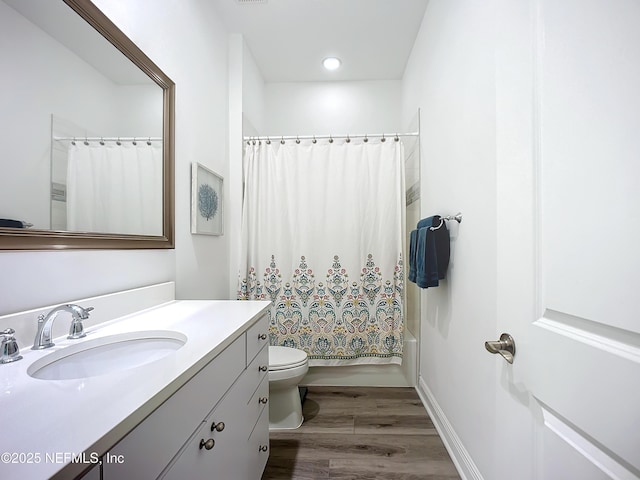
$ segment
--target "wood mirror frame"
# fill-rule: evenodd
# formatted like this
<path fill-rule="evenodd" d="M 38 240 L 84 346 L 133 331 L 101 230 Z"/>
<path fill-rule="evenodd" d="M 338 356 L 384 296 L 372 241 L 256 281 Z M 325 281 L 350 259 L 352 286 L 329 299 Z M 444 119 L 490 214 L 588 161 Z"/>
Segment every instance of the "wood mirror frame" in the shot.
<path fill-rule="evenodd" d="M 0 228 L 0 250 L 53 250 L 76 249 L 157 249 L 174 248 L 174 195 L 174 121 L 175 83 L 154 63 L 100 10 L 89 0 L 62 0 L 70 7 L 163 89 L 163 124 L 162 128 L 163 144 L 163 233 L 159 236 L 144 235 L 106 234 L 90 232 L 75 232 L 27 229 Z"/>

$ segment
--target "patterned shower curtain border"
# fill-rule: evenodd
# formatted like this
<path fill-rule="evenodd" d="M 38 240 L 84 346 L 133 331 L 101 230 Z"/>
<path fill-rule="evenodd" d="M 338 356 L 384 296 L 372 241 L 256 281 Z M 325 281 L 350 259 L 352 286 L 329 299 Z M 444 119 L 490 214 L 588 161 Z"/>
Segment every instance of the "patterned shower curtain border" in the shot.
<path fill-rule="evenodd" d="M 238 299 L 270 300 L 273 304 L 269 312 L 271 345 L 280 345 L 303 349 L 308 353 L 311 366 L 402 363 L 403 342 L 403 300 L 404 278 L 403 262 L 400 254 L 394 268 L 393 277 L 384 281 L 382 271 L 375 263 L 370 253 L 360 271 L 359 280 L 350 282 L 348 272 L 341 265 L 339 256 L 335 255 L 326 275 L 326 283 L 318 282 L 312 269 L 308 267 L 305 256 L 301 256 L 300 264 L 292 273 L 288 282 L 284 283 L 274 255 L 262 275 L 263 282 L 258 281 L 257 267 L 250 267 L 247 276 L 239 279 Z"/>

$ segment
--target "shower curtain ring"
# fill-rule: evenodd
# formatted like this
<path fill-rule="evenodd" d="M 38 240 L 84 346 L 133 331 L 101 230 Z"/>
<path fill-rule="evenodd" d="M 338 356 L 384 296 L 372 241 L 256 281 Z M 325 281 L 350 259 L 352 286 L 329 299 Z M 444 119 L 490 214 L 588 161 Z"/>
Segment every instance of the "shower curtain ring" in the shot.
<path fill-rule="evenodd" d="M 394 141 L 398 142 L 399 141 L 399 137 L 397 133 L 396 134 L 394 138 Z"/>
<path fill-rule="evenodd" d="M 329 143 L 333 143 L 333 139 L 331 135 L 329 137 Z"/>
<path fill-rule="evenodd" d="M 383 144 L 386 140 L 384 132 L 382 135 L 381 141 Z"/>
<path fill-rule="evenodd" d="M 71 144 L 75 146 L 76 144 L 76 139 L 74 136 L 71 142 Z"/>
<path fill-rule="evenodd" d="M 135 147 L 137 144 L 137 142 L 135 137 L 133 137 L 132 143 Z"/>
<path fill-rule="evenodd" d="M 368 138 L 367 134 L 365 134 L 364 138 L 363 142 L 364 140 L 364 143 L 367 143 L 368 142 Z"/>
<path fill-rule="evenodd" d="M 86 137 L 85 136 L 84 145 L 87 146 L 89 145 L 88 138 Z"/>
<path fill-rule="evenodd" d="M 267 135 L 266 144 L 269 145 L 271 144 L 271 141 L 269 137 Z"/>
<path fill-rule="evenodd" d="M 101 137 L 100 141 L 100 145 L 102 146 L 106 145 L 105 144 L 103 137 Z"/>
<path fill-rule="evenodd" d="M 350 143 L 351 141 L 350 136 L 349 138 L 349 134 L 347 134 L 346 143 Z"/>
<path fill-rule="evenodd" d="M 313 137 L 312 143 L 315 144 L 317 143 L 317 141 L 315 137 L 315 134 Z"/>
<path fill-rule="evenodd" d="M 296 144 L 300 144 L 300 141 L 299 136 L 296 136 Z"/>
<path fill-rule="evenodd" d="M 149 136 L 147 143 L 148 146 L 151 146 L 152 145 L 150 137 Z"/>
<path fill-rule="evenodd" d="M 283 135 L 281 138 L 281 142 L 280 142 L 283 146 L 285 143 L 285 141 Z"/>
<path fill-rule="evenodd" d="M 121 144 L 120 137 L 118 137 L 116 143 L 119 147 Z"/>

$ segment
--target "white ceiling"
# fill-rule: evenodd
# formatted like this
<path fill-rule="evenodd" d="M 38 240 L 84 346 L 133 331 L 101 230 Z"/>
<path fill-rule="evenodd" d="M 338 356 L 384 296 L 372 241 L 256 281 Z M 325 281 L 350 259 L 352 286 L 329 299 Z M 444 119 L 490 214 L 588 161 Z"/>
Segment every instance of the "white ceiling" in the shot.
<path fill-rule="evenodd" d="M 349 80 L 388 80 L 401 79 L 429 0 L 270 0 L 260 2 L 256 0 L 212 0 L 230 33 L 241 33 L 266 82 Z M 326 56 L 337 56 L 343 61 L 342 66 L 337 71 L 329 72 L 323 68 L 321 62 Z"/>

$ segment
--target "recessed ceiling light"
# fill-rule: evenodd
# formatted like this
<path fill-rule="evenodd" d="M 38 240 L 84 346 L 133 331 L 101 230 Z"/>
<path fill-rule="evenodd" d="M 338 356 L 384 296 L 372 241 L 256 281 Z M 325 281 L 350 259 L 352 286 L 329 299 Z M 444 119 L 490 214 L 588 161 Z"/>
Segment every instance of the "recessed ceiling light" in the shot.
<path fill-rule="evenodd" d="M 328 57 L 323 60 L 323 65 L 326 69 L 331 71 L 334 70 L 338 69 L 340 67 L 341 63 L 340 59 L 339 59 L 335 57 Z"/>

